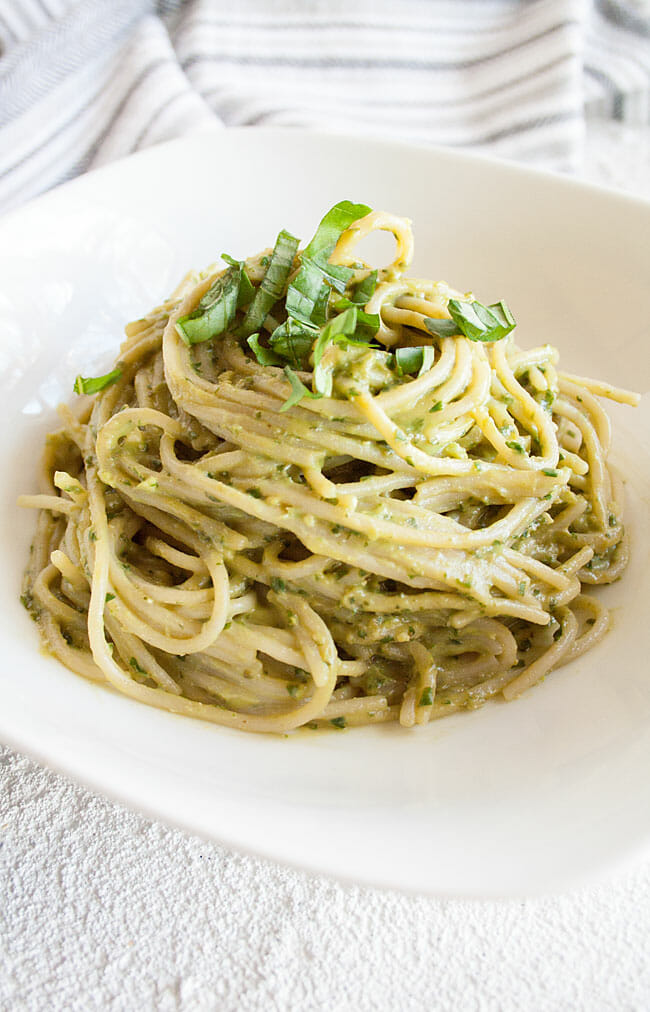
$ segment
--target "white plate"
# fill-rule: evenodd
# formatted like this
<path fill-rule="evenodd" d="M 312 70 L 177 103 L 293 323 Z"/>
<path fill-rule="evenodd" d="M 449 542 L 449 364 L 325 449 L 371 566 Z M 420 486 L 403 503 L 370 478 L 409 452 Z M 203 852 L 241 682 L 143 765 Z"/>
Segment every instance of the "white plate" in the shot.
<path fill-rule="evenodd" d="M 163 298 L 189 266 L 201 267 L 227 251 L 239 258 L 271 243 L 282 226 L 307 240 L 324 210 L 344 197 L 410 216 L 415 222 L 417 272 L 475 292 L 485 301 L 506 298 L 519 321 L 518 339 L 524 346 L 546 340 L 560 346 L 564 366 L 645 391 L 650 387 L 650 205 L 562 179 L 459 154 L 348 138 L 276 130 L 232 131 L 175 142 L 138 155 L 61 188 L 0 222 L 0 390 L 5 418 L 2 450 L 0 613 L 2 643 L 0 733 L 8 743 L 135 808 L 236 847 L 348 879 L 439 894 L 482 896 L 532 893 L 567 886 L 645 847 L 650 835 L 650 575 L 647 520 L 650 480 L 648 397 L 639 410 L 615 409 L 614 457 L 625 472 L 635 555 L 624 579 L 603 594 L 614 607 L 614 628 L 599 647 L 513 704 L 495 704 L 409 732 L 390 726 L 281 738 L 247 735 L 151 709 L 84 681 L 38 651 L 37 630 L 17 601 L 34 516 L 15 507 L 18 492 L 33 489 L 40 445 L 58 400 L 68 397 L 74 374 L 100 372 L 118 346 L 123 325 Z"/>

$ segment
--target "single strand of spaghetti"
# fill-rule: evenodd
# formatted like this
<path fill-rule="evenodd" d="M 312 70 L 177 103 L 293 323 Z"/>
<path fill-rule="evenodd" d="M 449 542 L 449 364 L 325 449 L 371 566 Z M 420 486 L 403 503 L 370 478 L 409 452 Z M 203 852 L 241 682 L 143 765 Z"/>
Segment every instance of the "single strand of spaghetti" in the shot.
<path fill-rule="evenodd" d="M 78 589 L 88 589 L 88 582 L 80 566 L 74 564 L 65 552 L 59 549 L 55 549 L 51 554 L 50 558 L 51 562 L 67 581 Z"/>
<path fill-rule="evenodd" d="M 630 542 L 628 530 L 625 529 L 621 538 L 615 546 L 615 550 L 613 558 L 609 566 L 606 570 L 595 573 L 587 568 L 583 568 L 579 574 L 580 580 L 585 583 L 598 584 L 608 584 L 614 582 L 619 578 L 629 562 Z"/>
<path fill-rule="evenodd" d="M 315 574 L 321 574 L 328 568 L 332 566 L 332 560 L 321 556 L 313 555 L 306 559 L 295 562 L 278 558 L 284 546 L 282 541 L 266 546 L 263 557 L 263 566 L 269 574 L 283 575 L 296 580 Z"/>
<path fill-rule="evenodd" d="M 560 392 L 576 401 L 588 415 L 593 426 L 604 457 L 608 454 L 611 444 L 611 423 L 608 416 L 594 395 L 588 390 L 570 381 L 562 374 L 559 383 Z"/>
<path fill-rule="evenodd" d="M 342 717 L 346 718 L 346 723 L 352 715 L 362 717 L 370 711 L 385 711 L 388 705 L 386 697 L 379 695 L 359 697 L 330 701 L 322 712 L 323 719 L 331 720 Z"/>
<path fill-rule="evenodd" d="M 50 653 L 62 663 L 67 668 L 91 681 L 99 683 L 106 681 L 102 672 L 93 661 L 90 653 L 70 646 L 64 639 L 60 628 L 50 613 L 45 613 L 39 622 L 39 626 L 42 631 L 46 647 Z"/>
<path fill-rule="evenodd" d="M 279 628 L 267 627 L 256 623 L 249 626 L 236 622 L 231 628 L 232 634 L 242 646 L 247 646 L 254 650 L 260 651 L 288 665 L 299 668 L 305 668 L 304 658 L 296 647 L 294 632 Z"/>
<path fill-rule="evenodd" d="M 512 371 L 515 375 L 520 375 L 527 371 L 531 366 L 544 366 L 548 378 L 549 368 L 557 364 L 559 357 L 558 349 L 548 344 L 529 349 L 521 349 L 511 342 L 508 352 L 508 357 Z M 555 375 L 553 368 L 551 372 Z"/>
<path fill-rule="evenodd" d="M 636 406 L 640 403 L 641 395 L 635 392 L 629 391 L 625 389 L 613 386 L 606 382 L 584 377 L 574 375 L 564 371 L 560 371 L 559 376 L 561 380 L 569 382 L 580 388 L 586 389 L 597 396 L 601 396 L 620 403 L 632 406 Z"/>
<path fill-rule="evenodd" d="M 59 570 L 50 562 L 39 574 L 33 584 L 32 593 L 41 605 L 60 622 L 62 621 L 83 627 L 84 623 L 84 616 L 68 604 L 52 593 L 50 585 L 59 575 Z"/>
<path fill-rule="evenodd" d="M 199 556 L 191 555 L 176 548 L 159 538 L 151 536 L 145 540 L 145 546 L 151 553 L 158 556 L 177 568 L 183 569 L 198 574 L 208 573 L 203 559 Z"/>
<path fill-rule="evenodd" d="M 16 501 L 18 506 L 43 510 L 49 510 L 70 516 L 79 511 L 80 507 L 78 503 L 72 500 L 57 496 L 37 493 L 35 494 L 24 494 L 19 496 Z"/>
<path fill-rule="evenodd" d="M 597 522 L 601 527 L 605 527 L 607 523 L 609 488 L 609 476 L 605 465 L 603 453 L 595 428 L 588 417 L 563 398 L 558 398 L 554 406 L 581 431 L 584 451 L 587 457 L 587 464 L 592 495 L 591 500 L 591 507 Z M 565 451 L 565 459 L 570 456 Z"/>
<path fill-rule="evenodd" d="M 467 603 L 465 598 L 457 594 L 438 591 L 426 591 L 416 594 L 371 592 L 362 588 L 355 588 L 355 593 L 359 607 L 368 612 L 391 615 L 403 611 L 408 612 L 429 611 L 435 613 L 446 609 L 451 610 L 465 607 Z"/>
<path fill-rule="evenodd" d="M 396 490 L 415 486 L 417 479 L 412 476 L 399 473 L 393 473 L 385 475 L 377 475 L 363 476 L 357 481 L 336 483 L 335 487 L 339 496 L 343 495 L 354 496 L 358 499 L 363 499 L 370 496 L 380 498 Z"/>
<path fill-rule="evenodd" d="M 361 240 L 374 231 L 389 231 L 396 239 L 396 249 L 394 261 L 383 269 L 388 272 L 398 274 L 409 267 L 413 257 L 413 236 L 410 220 L 382 211 L 373 211 L 355 222 L 340 235 L 329 261 L 333 265 L 351 265 L 356 258 L 352 257 L 352 252 Z"/>
<path fill-rule="evenodd" d="M 561 635 L 546 652 L 503 688 L 502 692 L 505 699 L 509 702 L 534 685 L 560 663 L 575 639 L 578 628 L 577 620 L 569 608 L 563 608 L 561 612 L 560 623 Z"/>
<path fill-rule="evenodd" d="M 514 566 L 537 579 L 560 589 L 566 589 L 568 584 L 567 574 L 572 571 L 561 566 L 553 568 L 527 554 L 505 547 L 502 551 L 503 557 Z"/>
<path fill-rule="evenodd" d="M 589 650 L 604 636 L 610 625 L 610 614 L 598 601 L 588 595 L 582 594 L 575 599 L 574 605 L 581 608 L 588 608 L 594 621 L 573 642 L 567 652 L 566 661 L 572 660 Z"/>
<path fill-rule="evenodd" d="M 412 656 L 417 676 L 417 681 L 414 687 L 415 694 L 414 724 L 423 725 L 429 722 L 435 697 L 438 668 L 430 652 L 419 641 L 413 641 L 408 644 Z M 431 697 L 431 705 L 422 705 L 421 701 L 423 693 L 428 689 Z M 400 712 L 400 723 L 402 717 Z"/>
<path fill-rule="evenodd" d="M 594 553 L 593 549 L 589 546 L 585 546 L 560 565 L 557 570 L 567 574 L 574 575 L 593 557 Z"/>
<path fill-rule="evenodd" d="M 180 610 L 211 601 L 213 595 L 211 589 L 188 589 L 181 584 L 172 586 L 164 586 L 143 577 L 131 568 L 129 575 L 130 587 L 137 587 L 145 597 L 149 597 L 152 601 L 162 604 L 176 604 Z"/>

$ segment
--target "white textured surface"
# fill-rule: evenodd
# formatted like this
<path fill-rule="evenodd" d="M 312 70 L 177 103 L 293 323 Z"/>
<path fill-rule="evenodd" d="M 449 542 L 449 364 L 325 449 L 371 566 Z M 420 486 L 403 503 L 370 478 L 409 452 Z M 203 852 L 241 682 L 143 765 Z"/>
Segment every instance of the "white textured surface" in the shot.
<path fill-rule="evenodd" d="M 259 1010 L 481 1010 L 640 1010 L 650 1007 L 650 967 L 647 956 L 650 927 L 650 858 L 600 885 L 559 897 L 498 904 L 434 900 L 346 886 L 236 854 L 149 821 L 95 796 L 7 750 L 0 754 L 0 876 L 0 1008 L 13 1010 Z M 650 130 L 592 125 L 588 135 L 583 176 L 650 197 Z"/>
<path fill-rule="evenodd" d="M 200 1010 L 338 1010 L 500 1010 L 640 1010 L 648 1007 L 650 972 L 647 956 L 649 870 L 646 866 L 602 886 L 559 898 L 498 904 L 431 900 L 336 884 L 232 853 L 148 821 L 90 795 L 24 759 L 4 755 L 1 865 L 6 891 L 0 912 L 5 950 L 0 1006 L 13 1010 Z"/>

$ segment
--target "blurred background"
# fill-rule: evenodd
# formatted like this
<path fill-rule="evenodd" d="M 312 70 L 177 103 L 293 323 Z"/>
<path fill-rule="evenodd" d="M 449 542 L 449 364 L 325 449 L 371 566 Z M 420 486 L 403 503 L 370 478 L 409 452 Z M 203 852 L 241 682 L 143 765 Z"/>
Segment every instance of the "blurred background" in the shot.
<path fill-rule="evenodd" d="M 12 208 L 63 180 L 150 145 L 192 132 L 238 127 L 283 126 L 330 129 L 474 149 L 548 169 L 572 172 L 637 190 L 646 186 L 650 163 L 650 0 L 343 0 L 76 0 L 0 0 L 0 210 Z"/>

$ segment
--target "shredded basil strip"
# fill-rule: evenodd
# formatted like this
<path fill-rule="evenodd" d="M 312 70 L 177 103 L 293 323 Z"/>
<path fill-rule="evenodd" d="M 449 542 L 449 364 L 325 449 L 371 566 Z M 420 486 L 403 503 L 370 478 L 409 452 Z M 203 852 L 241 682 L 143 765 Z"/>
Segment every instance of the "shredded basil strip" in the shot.
<path fill-rule="evenodd" d="M 266 348 L 259 343 L 259 333 L 251 334 L 247 339 L 247 343 L 252 350 L 259 364 L 266 366 L 274 366 L 283 365 L 283 360 L 270 349 Z"/>
<path fill-rule="evenodd" d="M 234 318 L 237 309 L 243 266 L 236 261 L 236 266 L 232 266 L 213 283 L 192 312 L 176 321 L 176 328 L 182 339 L 189 345 L 205 342 L 222 333 L 227 329 Z"/>
<path fill-rule="evenodd" d="M 478 301 L 469 301 L 450 299 L 448 305 L 449 312 L 463 334 L 472 341 L 493 342 L 501 339 L 513 330 L 516 324 L 506 304 L 502 301 L 486 307 Z"/>
<path fill-rule="evenodd" d="M 359 308 L 359 304 L 345 297 L 343 297 L 335 303 L 334 308 L 339 312 L 352 308 L 357 308 L 356 327 L 356 333 L 359 338 L 373 339 L 380 327 L 380 318 L 379 314 L 369 314 Z"/>
<path fill-rule="evenodd" d="M 376 287 L 378 274 L 377 270 L 374 270 L 364 279 L 354 287 L 350 296 L 350 301 L 359 306 L 365 306 L 374 293 Z"/>
<path fill-rule="evenodd" d="M 96 377 L 83 377 L 79 375 L 76 377 L 73 388 L 74 392 L 78 394 L 94 394 L 112 385 L 122 377 L 122 370 L 118 367 L 102 376 Z"/>
<path fill-rule="evenodd" d="M 238 261 L 227 254 L 222 254 L 221 258 L 232 267 L 241 267 L 241 275 L 240 286 L 237 303 L 237 309 L 242 308 L 248 305 L 254 297 L 255 289 L 247 275 L 244 269 L 245 265 L 245 261 Z"/>
<path fill-rule="evenodd" d="M 330 209 L 319 224 L 315 234 L 303 252 L 299 272 L 287 291 L 286 306 L 287 314 L 307 326 L 325 322 L 314 319 L 314 309 L 326 302 L 331 287 L 342 294 L 353 272 L 350 268 L 328 264 L 329 259 L 342 233 L 355 221 L 366 216 L 372 210 L 366 205 L 342 201 Z"/>
<path fill-rule="evenodd" d="M 275 353 L 287 360 L 296 368 L 301 368 L 308 357 L 315 339 L 318 334 L 318 328 L 307 327 L 288 316 L 286 321 L 275 329 L 269 340 L 271 347 Z"/>
<path fill-rule="evenodd" d="M 338 203 L 331 208 L 322 219 L 313 238 L 305 249 L 305 255 L 308 260 L 312 260 L 326 272 L 332 270 L 332 266 L 327 263 L 341 235 L 356 221 L 366 216 L 371 212 L 371 208 L 364 204 L 356 204 L 346 200 Z M 335 274 L 339 269 L 334 267 Z"/>
<path fill-rule="evenodd" d="M 264 276 L 256 291 L 239 331 L 242 336 L 247 337 L 261 328 L 267 315 L 273 306 L 281 297 L 298 248 L 299 240 L 283 229 L 277 237 L 274 249 L 270 259 Z"/>
<path fill-rule="evenodd" d="M 400 347 L 396 349 L 394 354 L 397 371 L 399 375 L 418 373 L 418 377 L 430 369 L 433 364 L 435 355 L 434 348 L 430 345 L 425 346 L 409 347 Z"/>
<path fill-rule="evenodd" d="M 305 386 L 297 375 L 289 366 L 285 366 L 284 370 L 285 374 L 291 385 L 292 391 L 289 397 L 280 408 L 281 412 L 286 411 L 305 397 L 316 399 L 323 397 L 322 393 L 314 393 Z"/>
<path fill-rule="evenodd" d="M 427 330 L 432 334 L 441 337 L 457 336 L 461 333 L 454 319 L 425 317 L 423 322 Z"/>
<path fill-rule="evenodd" d="M 332 373 L 323 366 L 322 359 L 325 350 L 331 343 L 351 343 L 357 327 L 357 319 L 359 311 L 353 306 L 331 320 L 322 330 L 313 348 L 313 386 L 315 391 L 321 395 L 330 396 L 332 391 Z"/>

